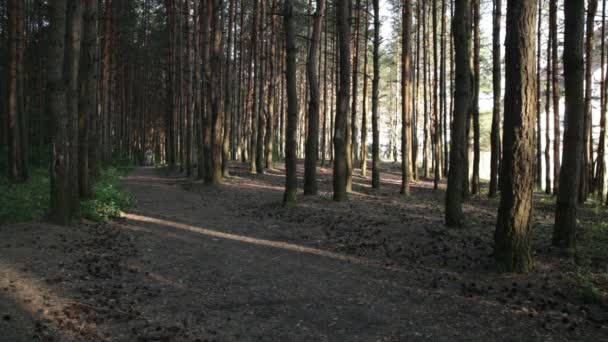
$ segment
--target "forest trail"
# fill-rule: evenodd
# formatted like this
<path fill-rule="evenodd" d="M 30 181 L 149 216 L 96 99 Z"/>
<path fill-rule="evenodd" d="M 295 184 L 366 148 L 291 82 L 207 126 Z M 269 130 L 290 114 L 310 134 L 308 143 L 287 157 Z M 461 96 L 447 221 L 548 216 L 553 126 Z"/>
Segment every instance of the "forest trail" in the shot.
<path fill-rule="evenodd" d="M 484 340 L 497 340 L 505 327 L 518 326 L 522 329 L 512 329 L 504 339 L 534 339 L 534 328 L 492 304 L 473 299 L 465 299 L 429 289 L 413 271 L 388 271 L 374 265 L 364 265 L 339 260 L 339 254 L 319 255 L 318 250 L 293 251 L 294 244 L 285 245 L 284 241 L 260 240 L 255 238 L 264 235 L 255 217 L 243 218 L 230 213 L 221 205 L 222 201 L 203 201 L 199 194 L 183 190 L 175 179 L 159 178 L 154 168 L 137 168 L 123 183 L 137 201 L 136 207 L 127 215 L 124 225 L 134 232 L 140 252 L 138 269 L 163 285 L 163 295 L 159 302 L 152 303 L 156 312 L 163 312 L 176 321 L 195 320 L 195 325 L 218 334 L 218 340 L 335 341 L 409 341 L 422 340 L 447 341 L 467 339 Z"/>
<path fill-rule="evenodd" d="M 122 217 L 105 223 L 82 222 L 72 226 L 59 226 L 38 222 L 0 226 L 0 341 L 302 341 L 599 341 L 605 336 L 603 326 L 606 316 L 602 307 L 577 304 L 570 294 L 567 279 L 560 274 L 549 279 L 541 268 L 537 273 L 519 277 L 497 275 L 490 270 L 491 231 L 486 228 L 494 206 L 470 206 L 480 223 L 467 232 L 445 230 L 436 205 L 443 192 L 433 192 L 427 180 L 419 181 L 413 189 L 416 201 L 397 199 L 398 177 L 387 163 L 381 190 L 371 189 L 364 178 L 355 177 L 355 187 L 349 202 L 335 203 L 328 194 L 332 170 L 321 168 L 320 196 L 299 197 L 296 208 L 281 207 L 283 172 L 280 167 L 263 175 L 251 174 L 245 165 L 235 164 L 222 186 L 208 186 L 184 177 L 164 176 L 155 168 L 137 168 L 120 181 L 135 203 Z"/>

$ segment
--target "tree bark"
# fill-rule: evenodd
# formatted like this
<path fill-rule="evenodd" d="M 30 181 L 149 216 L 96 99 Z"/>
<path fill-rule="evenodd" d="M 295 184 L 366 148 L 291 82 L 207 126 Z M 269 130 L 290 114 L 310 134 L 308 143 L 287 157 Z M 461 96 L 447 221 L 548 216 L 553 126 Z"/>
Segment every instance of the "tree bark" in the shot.
<path fill-rule="evenodd" d="M 502 0 L 494 0 L 493 19 L 493 48 L 492 52 L 493 60 L 493 108 L 491 132 L 491 153 L 489 197 L 496 197 L 498 189 L 498 172 L 500 157 L 500 124 L 502 87 L 501 52 L 501 41 L 500 37 L 501 33 Z"/>
<path fill-rule="evenodd" d="M 536 111 L 536 74 L 534 57 L 537 0 L 509 0 L 507 4 L 506 48 L 505 61 L 505 109 L 502 170 L 501 177 L 501 197 L 495 234 L 494 254 L 499 272 L 529 272 L 533 265 L 529 244 L 529 234 L 533 201 L 533 188 L 535 179 L 534 126 Z"/>
<path fill-rule="evenodd" d="M 594 42 L 595 18 L 598 5 L 598 0 L 589 0 L 588 3 L 586 29 L 585 58 L 585 79 L 584 102 L 584 135 L 581 176 L 578 202 L 582 204 L 587 200 L 589 192 L 589 182 L 593 175 L 593 164 L 592 159 L 593 153 L 593 149 L 588 147 L 592 144 L 592 98 L 593 82 L 592 77 Z"/>
<path fill-rule="evenodd" d="M 446 199 L 446 225 L 453 227 L 464 225 L 464 218 L 462 210 L 464 179 L 469 176 L 465 172 L 467 138 L 466 129 L 471 101 L 471 77 L 472 73 L 470 61 L 471 57 L 471 0 L 455 0 L 454 21 L 453 29 L 455 52 L 455 87 L 453 120 L 451 134 L 451 142 L 450 161 Z"/>
<path fill-rule="evenodd" d="M 334 159 L 333 186 L 334 190 L 333 199 L 336 201 L 343 201 L 347 199 L 348 181 L 348 169 L 349 151 L 346 145 L 349 145 L 348 124 L 348 120 L 350 97 L 351 47 L 350 49 L 351 32 L 349 20 L 350 20 L 350 0 L 336 0 L 336 16 L 339 50 L 339 74 L 336 117 L 335 118 L 334 143 Z M 374 0 L 375 4 L 379 0 Z"/>
<path fill-rule="evenodd" d="M 584 3 L 579 1 L 566 1 L 564 5 L 565 22 L 564 39 L 564 77 L 566 106 L 565 111 L 565 131 L 562 169 L 560 173 L 558 199 L 557 197 L 555 224 L 553 235 L 553 246 L 574 248 L 576 244 L 576 226 L 578 195 L 581 178 L 582 159 L 584 146 L 585 118 L 584 85 L 584 36 L 585 12 Z"/>
<path fill-rule="evenodd" d="M 412 5 L 411 0 L 403 0 L 402 7 L 402 20 L 403 24 L 402 33 L 401 79 L 401 91 L 402 101 L 401 105 L 402 117 L 402 137 L 401 141 L 402 161 L 402 171 L 401 194 L 405 196 L 410 196 L 411 164 L 410 154 L 411 150 L 411 122 L 410 101 L 412 84 L 411 83 L 411 37 L 412 15 Z"/>
<path fill-rule="evenodd" d="M 471 194 L 476 195 L 479 193 L 479 180 L 480 154 L 480 131 L 479 104 L 480 82 L 481 77 L 480 72 L 480 0 L 473 0 L 474 24 L 474 55 L 473 59 L 474 69 L 474 85 L 472 111 L 473 133 L 473 172 L 471 180 Z"/>
<path fill-rule="evenodd" d="M 72 218 L 73 210 L 70 199 L 71 192 L 70 187 L 70 167 L 72 154 L 68 136 L 70 115 L 67 110 L 67 102 L 64 78 L 64 64 L 66 41 L 67 0 L 52 0 L 49 5 L 49 49 L 47 61 L 48 99 L 48 110 L 51 117 L 51 155 L 50 178 L 51 187 L 50 212 L 50 221 L 59 224 L 69 224 Z"/>
<path fill-rule="evenodd" d="M 551 64 L 552 74 L 552 88 L 553 110 L 554 137 L 553 152 L 553 192 L 556 196 L 559 191 L 560 158 L 561 136 L 561 123 L 559 109 L 559 99 L 560 101 L 558 74 L 558 41 L 557 18 L 557 0 L 550 0 L 550 13 L 549 17 L 550 23 L 550 33 L 552 37 L 551 42 L 551 52 L 552 60 Z"/>
<path fill-rule="evenodd" d="M 316 172 L 319 149 L 318 143 L 319 141 L 319 122 L 320 100 L 319 82 L 317 73 L 319 60 L 318 56 L 323 19 L 325 0 L 317 0 L 316 12 L 314 16 L 308 55 L 307 68 L 307 78 L 309 90 L 308 126 L 305 157 L 304 195 L 317 195 L 317 177 Z"/>
<path fill-rule="evenodd" d="M 296 69 L 297 68 L 296 61 L 297 50 L 295 42 L 295 25 L 293 15 L 294 7 L 293 0 L 285 0 L 284 7 L 284 20 L 285 32 L 286 54 L 286 77 L 287 99 L 287 121 L 285 145 L 286 163 L 286 187 L 283 201 L 284 205 L 294 205 L 296 201 L 297 185 L 296 135 L 298 120 L 298 107 Z"/>
<path fill-rule="evenodd" d="M 374 30 L 373 53 L 373 68 L 372 91 L 372 133 L 373 137 L 372 148 L 372 187 L 378 189 L 380 186 L 380 149 L 379 126 L 379 116 L 378 112 L 379 92 L 380 68 L 379 56 L 380 38 L 380 23 L 379 0 L 372 0 L 372 2 L 374 13 Z"/>

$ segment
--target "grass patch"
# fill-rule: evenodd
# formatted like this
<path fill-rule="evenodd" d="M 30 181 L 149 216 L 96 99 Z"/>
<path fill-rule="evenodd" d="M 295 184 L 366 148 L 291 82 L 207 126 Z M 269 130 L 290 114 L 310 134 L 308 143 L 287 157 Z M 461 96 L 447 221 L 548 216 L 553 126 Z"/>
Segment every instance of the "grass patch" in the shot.
<path fill-rule="evenodd" d="M 0 177 L 0 224 L 6 224 L 23 222 L 40 220 L 48 212 L 50 197 L 50 185 L 48 173 L 48 169 L 42 168 L 32 169 L 30 177 L 27 182 L 18 184 L 11 184 L 5 176 Z"/>
<path fill-rule="evenodd" d="M 19 184 L 11 184 L 6 177 L 0 177 L 0 224 L 7 224 L 36 221 L 40 221 L 47 215 L 50 204 L 50 185 L 48 169 L 44 168 L 32 169 L 31 175 L 27 182 Z M 120 214 L 122 210 L 128 208 L 132 201 L 128 195 L 117 184 L 120 177 L 127 175 L 131 168 L 125 167 L 112 167 L 102 171 L 99 179 L 92 189 L 91 197 L 81 202 L 81 216 L 87 219 L 98 222 L 105 221 Z"/>
<path fill-rule="evenodd" d="M 117 185 L 119 178 L 128 175 L 129 168 L 117 168 L 113 167 L 103 171 L 97 183 L 93 186 L 91 198 L 83 201 L 81 204 L 81 213 L 84 218 L 98 222 L 102 222 L 117 216 L 125 209 L 129 207 L 132 202 L 128 194 Z"/>

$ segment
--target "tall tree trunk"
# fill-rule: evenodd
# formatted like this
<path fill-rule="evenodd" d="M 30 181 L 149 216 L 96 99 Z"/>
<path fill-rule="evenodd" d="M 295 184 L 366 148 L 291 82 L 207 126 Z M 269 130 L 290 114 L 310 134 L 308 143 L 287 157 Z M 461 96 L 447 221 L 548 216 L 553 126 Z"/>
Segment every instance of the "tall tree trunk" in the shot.
<path fill-rule="evenodd" d="M 355 21 L 354 25 L 355 29 L 353 65 L 352 84 L 352 94 L 351 117 L 350 127 L 351 131 L 351 147 L 353 163 L 353 169 L 358 160 L 358 130 L 357 109 L 358 90 L 359 84 L 358 79 L 359 73 L 360 51 L 360 42 L 361 0 L 356 0 L 355 9 Z"/>
<path fill-rule="evenodd" d="M 451 134 L 451 143 L 450 160 L 446 198 L 446 225 L 451 226 L 463 226 L 464 218 L 462 210 L 464 179 L 469 176 L 465 172 L 467 138 L 466 133 L 466 123 L 469 113 L 471 101 L 471 77 L 472 73 L 470 61 L 471 57 L 471 0 L 455 0 L 454 21 L 460 23 L 453 27 L 455 54 L 455 84 L 453 120 Z"/>
<path fill-rule="evenodd" d="M 367 151 L 368 117 L 367 109 L 368 101 L 368 76 L 369 78 L 368 69 L 368 58 L 369 52 L 368 48 L 369 34 L 369 0 L 365 0 L 365 20 L 364 49 L 363 84 L 362 115 L 361 122 L 361 150 L 360 154 L 361 162 L 361 174 L 363 177 L 367 177 L 367 159 L 368 149 Z"/>
<path fill-rule="evenodd" d="M 210 92 L 211 111 L 210 115 L 212 120 L 212 130 L 211 134 L 212 138 L 211 165 L 211 183 L 218 184 L 222 182 L 222 139 L 223 115 L 220 102 L 221 76 L 222 43 L 221 10 L 223 7 L 222 0 L 211 0 L 212 6 L 210 13 L 210 26 L 211 30 L 210 35 L 211 59 L 210 63 L 211 73 Z"/>
<path fill-rule="evenodd" d="M 7 100 L 8 106 L 8 168 L 7 168 L 9 180 L 13 182 L 22 182 L 26 180 L 23 168 L 22 156 L 22 150 L 21 125 L 23 112 L 19 113 L 19 99 L 18 83 L 21 60 L 19 51 L 23 36 L 20 23 L 21 14 L 23 3 L 19 0 L 8 0 L 8 7 L 8 78 Z"/>
<path fill-rule="evenodd" d="M 80 196 L 84 197 L 88 195 L 90 191 L 89 169 L 98 165 L 89 165 L 89 161 L 97 156 L 89 156 L 90 149 L 89 142 L 91 138 L 89 135 L 95 135 L 96 128 L 97 88 L 97 0 L 86 0 L 85 4 L 84 21 L 84 30 L 81 75 L 82 84 L 80 88 L 79 119 L 79 178 L 79 186 Z M 94 171 L 94 175 L 98 171 Z"/>
<path fill-rule="evenodd" d="M 551 53 L 552 47 L 552 42 L 553 38 L 551 32 L 549 31 L 547 42 L 546 78 L 546 95 L 545 110 L 546 114 L 545 129 L 545 166 L 546 164 L 545 173 L 545 194 L 551 194 L 553 185 L 551 173 L 551 136 L 550 132 L 551 114 L 551 102 L 552 94 L 551 90 L 552 84 L 552 70 L 551 63 L 552 57 Z"/>
<path fill-rule="evenodd" d="M 493 108 L 491 134 L 491 155 L 490 174 L 489 197 L 496 197 L 498 189 L 498 179 L 500 155 L 500 123 L 502 86 L 501 53 L 501 32 L 502 4 L 502 0 L 493 0 L 493 48 L 492 52 L 493 60 Z"/>
<path fill-rule="evenodd" d="M 553 246 L 574 248 L 576 243 L 576 226 L 578 194 L 581 178 L 582 159 L 584 146 L 585 118 L 584 85 L 584 38 L 585 10 L 583 1 L 566 1 L 564 7 L 565 20 L 564 41 L 564 77 L 566 106 L 565 111 L 565 127 L 563 160 L 562 169 L 560 173 L 559 190 L 556 207 L 555 225 L 553 235 Z"/>
<path fill-rule="evenodd" d="M 334 142 L 335 158 L 334 162 L 333 185 L 334 190 L 333 199 L 336 201 L 343 201 L 347 199 L 348 179 L 348 169 L 349 151 L 347 147 L 350 143 L 348 133 L 348 120 L 350 97 L 350 90 L 351 54 L 350 47 L 351 33 L 349 20 L 350 18 L 350 0 L 336 0 L 336 16 L 339 50 L 339 74 L 337 102 L 337 108 L 335 120 Z M 374 0 L 375 4 L 379 0 Z"/>
<path fill-rule="evenodd" d="M 66 93 L 67 98 L 68 124 L 68 136 L 70 143 L 71 155 L 69 168 L 70 184 L 71 193 L 70 198 L 73 215 L 77 215 L 80 207 L 80 199 L 78 169 L 79 162 L 78 155 L 78 138 L 79 132 L 78 128 L 79 110 L 78 106 L 79 92 L 79 76 L 81 41 L 82 19 L 84 4 L 79 0 L 71 0 L 68 4 L 68 10 L 66 40 L 66 50 L 65 54 L 66 64 L 64 71 L 64 75 L 67 86 Z"/>
<path fill-rule="evenodd" d="M 553 153 L 553 187 L 554 185 L 553 192 L 556 195 L 559 191 L 560 158 L 561 136 L 561 123 L 559 109 L 559 99 L 560 101 L 558 74 L 558 41 L 557 18 L 557 0 L 550 0 L 550 14 L 549 19 L 551 39 L 551 52 L 552 60 L 551 64 L 552 74 L 552 87 L 553 109 L 554 138 Z"/>
<path fill-rule="evenodd" d="M 494 254 L 498 270 L 502 272 L 528 272 L 533 265 L 529 244 L 529 234 L 531 218 L 535 169 L 534 140 L 534 123 L 536 112 L 536 104 L 535 38 L 537 0 L 509 0 L 507 4 L 507 15 L 505 59 L 505 109 L 502 170 L 501 177 L 501 197 L 495 234 Z"/>
<path fill-rule="evenodd" d="M 474 195 L 478 195 L 480 186 L 479 181 L 480 153 L 480 131 L 479 104 L 480 82 L 481 77 L 480 72 L 480 0 L 473 0 L 474 30 L 474 55 L 473 60 L 475 77 L 474 78 L 474 85 L 472 109 L 473 133 L 473 172 L 471 182 L 471 193 Z"/>
<path fill-rule="evenodd" d="M 593 161 L 592 163 L 593 152 L 593 148 L 589 149 L 590 144 L 592 147 L 592 98 L 593 82 L 592 77 L 594 42 L 595 18 L 598 5 L 598 0 L 589 0 L 588 3 L 586 29 L 586 35 L 585 52 L 586 56 L 585 65 L 585 76 L 584 119 L 584 135 L 583 150 L 579 196 L 579 203 L 584 203 L 587 199 L 589 192 L 589 181 L 592 177 Z"/>
<path fill-rule="evenodd" d="M 317 72 L 319 60 L 318 55 L 323 19 L 324 7 L 324 0 L 317 0 L 316 12 L 314 16 L 308 55 L 307 68 L 307 79 L 309 90 L 308 125 L 305 158 L 304 195 L 316 195 L 317 191 L 317 179 L 316 171 L 319 149 L 318 145 L 319 137 L 319 122 L 320 100 L 319 84 Z"/>
<path fill-rule="evenodd" d="M 541 135 L 542 129 L 541 124 L 542 120 L 541 91 L 541 62 L 542 40 L 542 0 L 538 0 L 537 34 L 537 48 L 536 52 L 537 74 L 537 99 L 536 134 L 535 136 L 536 140 L 536 185 L 538 189 L 542 189 L 542 139 Z"/>
<path fill-rule="evenodd" d="M 287 99 L 287 121 L 285 145 L 286 163 L 286 187 L 283 201 L 284 205 L 294 205 L 296 200 L 297 186 L 297 170 L 296 147 L 296 135 L 298 120 L 298 107 L 296 69 L 297 71 L 296 56 L 297 55 L 295 25 L 293 15 L 294 8 L 293 4 L 293 0 L 285 0 L 284 7 L 285 42 L 286 46 L 286 77 Z"/>
<path fill-rule="evenodd" d="M 412 15 L 412 4 L 410 0 L 403 0 L 402 13 L 402 20 L 403 24 L 402 33 L 401 79 L 401 91 L 402 131 L 401 149 L 402 153 L 402 171 L 401 194 L 405 196 L 410 196 L 411 164 L 410 156 L 411 146 L 411 122 L 410 101 L 412 84 L 411 83 L 411 37 Z"/>
<path fill-rule="evenodd" d="M 439 110 L 439 90 L 440 84 L 438 84 L 439 77 L 438 76 L 438 61 L 437 28 L 438 24 L 437 19 L 437 1 L 433 1 L 432 8 L 432 15 L 433 31 L 432 35 L 433 39 L 433 115 L 433 129 L 434 161 L 434 190 L 438 189 L 441 176 L 441 138 Z"/>
<path fill-rule="evenodd" d="M 607 95 L 608 88 L 606 83 L 608 78 L 605 72 L 605 60 L 606 54 L 605 50 L 606 16 L 606 0 L 603 0 L 602 11 L 601 45 L 601 76 L 600 125 L 600 130 L 597 153 L 598 154 L 596 166 L 595 187 L 601 200 L 603 199 L 604 193 L 604 180 L 606 167 L 604 154 L 605 152 L 606 124 L 606 113 Z"/>
<path fill-rule="evenodd" d="M 71 150 L 69 138 L 69 123 L 70 118 L 67 108 L 67 102 L 64 78 L 64 62 L 66 42 L 67 0 L 52 0 L 49 7 L 49 49 L 47 61 L 48 99 L 48 110 L 51 117 L 51 155 L 50 178 L 51 187 L 50 212 L 50 220 L 59 224 L 69 224 L 73 213 L 71 198 L 70 179 Z"/>
<path fill-rule="evenodd" d="M 372 187 L 376 189 L 380 187 L 380 149 L 379 126 L 379 116 L 378 112 L 379 92 L 380 68 L 379 56 L 380 38 L 380 19 L 379 0 L 372 0 L 372 2 L 374 13 L 374 30 L 373 53 L 373 68 L 372 91 L 372 133 L 373 137 L 372 148 Z"/>

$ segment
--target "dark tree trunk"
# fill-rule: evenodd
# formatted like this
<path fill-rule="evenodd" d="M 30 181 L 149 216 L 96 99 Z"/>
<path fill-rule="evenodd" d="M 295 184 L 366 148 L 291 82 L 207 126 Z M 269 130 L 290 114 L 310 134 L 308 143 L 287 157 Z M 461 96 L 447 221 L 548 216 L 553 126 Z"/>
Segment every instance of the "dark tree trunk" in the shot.
<path fill-rule="evenodd" d="M 576 226 L 578 194 L 581 178 L 582 159 L 584 146 L 585 117 L 584 86 L 584 29 L 585 19 L 584 14 L 585 10 L 583 1 L 566 1 L 564 7 L 565 19 L 564 42 L 564 56 L 565 112 L 565 126 L 563 160 L 562 169 L 560 173 L 558 199 L 557 197 L 555 224 L 553 235 L 553 245 L 560 247 L 574 248 L 576 243 Z"/>
<path fill-rule="evenodd" d="M 546 94 L 545 110 L 546 114 L 545 129 L 545 162 L 546 166 L 545 171 L 545 194 L 551 194 L 553 186 L 551 172 L 551 136 L 550 132 L 551 112 L 551 102 L 552 94 L 551 90 L 552 84 L 552 74 L 551 59 L 552 42 L 553 38 L 551 33 L 549 32 L 547 41 L 546 80 Z"/>
<path fill-rule="evenodd" d="M 348 120 L 350 97 L 350 93 L 351 51 L 350 47 L 351 33 L 349 20 L 350 18 L 350 0 L 336 0 L 336 16 L 339 50 L 339 75 L 337 100 L 337 108 L 335 120 L 334 141 L 335 158 L 334 162 L 333 185 L 334 190 L 333 199 L 336 201 L 343 201 L 347 199 L 348 182 L 348 170 L 349 150 L 346 145 L 350 145 L 348 132 Z M 374 0 L 375 4 L 379 0 Z"/>
<path fill-rule="evenodd" d="M 542 143 L 541 130 L 542 132 L 541 124 L 542 120 L 541 91 L 541 61 L 542 41 L 541 37 L 542 35 L 541 27 L 542 21 L 542 0 L 538 0 L 537 34 L 537 49 L 536 53 L 537 73 L 537 99 L 536 134 L 535 133 L 536 143 L 536 185 L 538 189 L 542 189 Z"/>
<path fill-rule="evenodd" d="M 372 91 L 372 133 L 373 137 L 372 148 L 372 187 L 376 189 L 380 187 L 380 149 L 379 126 L 379 115 L 378 111 L 379 93 L 380 65 L 379 58 L 380 36 L 380 23 L 379 0 L 372 0 L 374 15 L 374 30 L 373 53 L 373 68 Z"/>
<path fill-rule="evenodd" d="M 502 86 L 501 53 L 501 38 L 500 40 L 502 9 L 502 0 L 494 0 L 493 19 L 493 48 L 492 52 L 493 56 L 493 108 L 491 134 L 491 153 L 489 197 L 496 197 L 498 189 L 498 179 L 500 155 L 500 123 Z"/>
<path fill-rule="evenodd" d="M 480 72 L 480 0 L 473 0 L 474 30 L 474 55 L 473 59 L 474 71 L 474 81 L 472 111 L 473 133 L 473 172 L 471 180 L 471 194 L 476 195 L 479 193 L 479 187 L 480 147 L 480 131 L 479 104 L 480 82 L 481 77 Z"/>
<path fill-rule="evenodd" d="M 585 58 L 585 79 L 584 102 L 584 135 L 581 175 L 580 186 L 578 199 L 579 203 L 583 203 L 587 200 L 589 192 L 589 181 L 592 177 L 593 161 L 592 163 L 593 149 L 588 147 L 592 145 L 592 102 L 592 98 L 593 82 L 592 77 L 594 41 L 595 20 L 598 4 L 598 0 L 589 0 L 588 3 L 586 29 Z"/>
<path fill-rule="evenodd" d="M 295 41 L 296 39 L 295 26 L 293 15 L 294 8 L 293 4 L 293 0 L 285 0 L 284 9 L 285 42 L 286 46 L 286 77 L 287 99 L 287 122 L 285 143 L 286 165 L 286 187 L 283 201 L 284 205 L 294 205 L 296 201 L 297 185 L 296 135 L 298 120 L 298 97 L 297 99 L 296 59 L 297 51 Z"/>
<path fill-rule="evenodd" d="M 66 87 L 64 80 L 64 63 L 66 42 L 67 0 L 52 0 L 49 7 L 49 49 L 47 61 L 48 99 L 48 110 L 51 117 L 51 155 L 50 178 L 51 188 L 50 211 L 50 218 L 52 222 L 60 224 L 69 224 L 73 211 L 70 199 L 71 194 L 70 181 L 71 148 L 68 136 L 70 115 L 67 110 Z"/>
<path fill-rule="evenodd" d="M 369 36 L 369 0 L 365 0 L 365 24 L 364 49 L 363 84 L 362 115 L 361 124 L 361 156 L 360 154 L 361 162 L 361 173 L 362 177 L 367 177 L 367 157 L 368 151 L 367 147 L 368 121 L 368 115 L 367 111 L 368 101 L 368 76 L 369 78 L 368 69 L 368 58 L 369 52 L 368 48 Z"/>
<path fill-rule="evenodd" d="M 551 52 L 552 60 L 551 64 L 552 74 L 552 81 L 553 116 L 554 132 L 553 157 L 553 192 L 556 196 L 559 191 L 560 158 L 561 136 L 561 123 L 559 109 L 559 100 L 560 96 L 559 92 L 558 69 L 558 43 L 557 16 L 557 0 L 550 0 L 550 14 L 549 18 L 551 41 Z"/>
<path fill-rule="evenodd" d="M 534 126 L 536 111 L 536 83 L 535 56 L 536 0 L 508 0 L 507 15 L 505 59 L 505 109 L 502 170 L 501 177 L 501 197 L 495 234 L 494 254 L 499 272 L 529 272 L 533 265 L 529 244 L 529 234 L 533 201 L 533 188 L 535 179 Z"/>
<path fill-rule="evenodd" d="M 320 100 L 319 82 L 317 73 L 319 60 L 318 59 L 318 54 L 322 29 L 324 6 L 324 0 L 317 0 L 316 12 L 314 17 L 307 62 L 307 78 L 309 89 L 308 125 L 305 158 L 304 195 L 316 195 L 317 191 L 317 176 L 316 171 L 319 149 L 318 143 L 319 141 L 319 122 Z"/>
<path fill-rule="evenodd" d="M 84 22 L 84 30 L 81 73 L 80 77 L 82 82 L 80 89 L 80 101 L 79 105 L 80 109 L 79 130 L 79 186 L 80 196 L 84 197 L 88 195 L 90 191 L 90 187 L 89 170 L 93 170 L 98 167 L 96 158 L 99 158 L 95 154 L 89 143 L 96 144 L 96 139 L 91 139 L 91 136 L 96 136 L 97 106 L 97 6 L 97 0 L 87 0 L 85 3 Z M 94 155 L 89 155 L 92 149 Z M 97 174 L 97 171 L 93 171 L 92 174 Z"/>
<path fill-rule="evenodd" d="M 605 150 L 606 126 L 606 113 L 607 95 L 608 88 L 606 83 L 608 78 L 605 73 L 605 59 L 606 55 L 605 51 L 606 11 L 606 0 L 603 0 L 602 13 L 601 45 L 601 98 L 600 103 L 600 130 L 597 153 L 598 153 L 594 186 L 597 190 L 600 199 L 603 199 L 604 193 L 604 183 L 605 169 L 606 169 L 604 156 Z"/>
<path fill-rule="evenodd" d="M 472 73 L 470 61 L 471 57 L 471 0 L 455 0 L 454 21 L 453 29 L 455 52 L 455 87 L 453 120 L 451 134 L 451 143 L 450 160 L 446 198 L 446 225 L 451 226 L 461 226 L 465 223 L 462 210 L 463 194 L 463 187 L 467 176 L 465 172 L 467 138 L 466 129 L 471 101 L 471 77 Z"/>
<path fill-rule="evenodd" d="M 402 19 L 403 24 L 402 33 L 402 48 L 401 71 L 401 91 L 402 101 L 401 105 L 402 115 L 402 139 L 401 143 L 402 159 L 402 171 L 401 194 L 405 196 L 410 196 L 411 164 L 410 154 L 411 148 L 411 115 L 410 98 L 412 93 L 411 74 L 411 55 L 410 51 L 411 47 L 412 6 L 412 4 L 410 0 L 403 0 Z"/>

